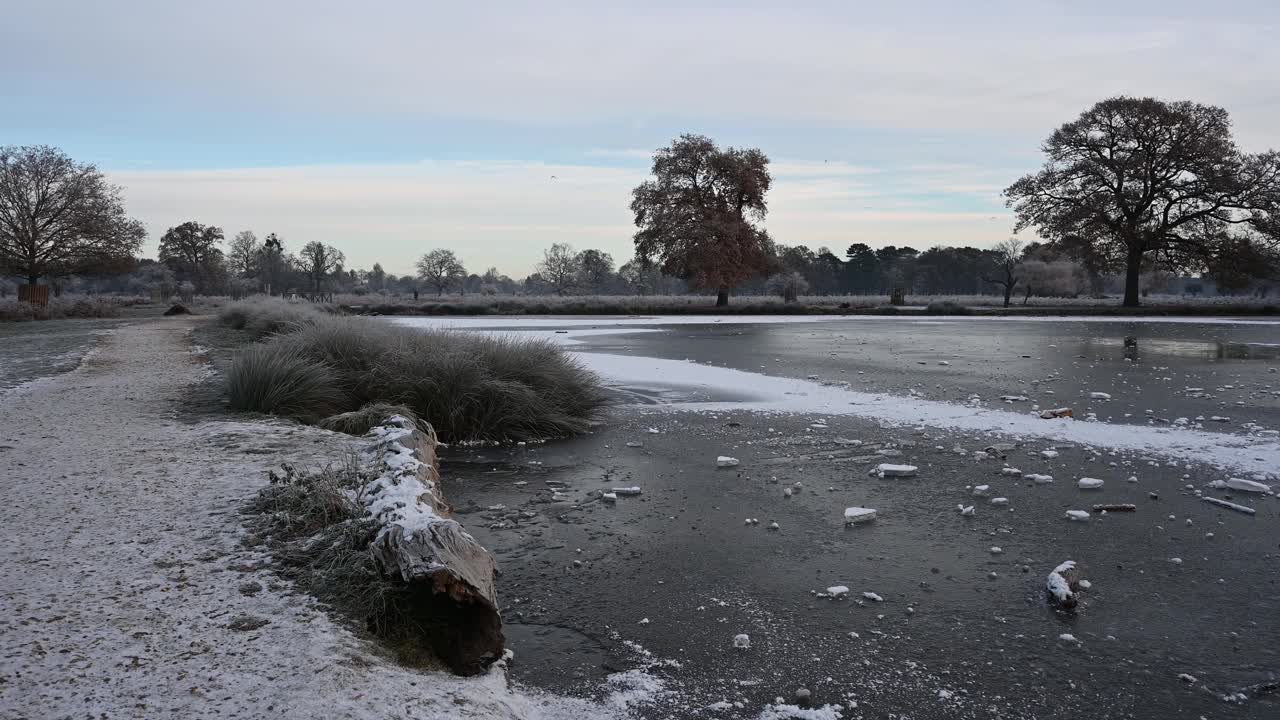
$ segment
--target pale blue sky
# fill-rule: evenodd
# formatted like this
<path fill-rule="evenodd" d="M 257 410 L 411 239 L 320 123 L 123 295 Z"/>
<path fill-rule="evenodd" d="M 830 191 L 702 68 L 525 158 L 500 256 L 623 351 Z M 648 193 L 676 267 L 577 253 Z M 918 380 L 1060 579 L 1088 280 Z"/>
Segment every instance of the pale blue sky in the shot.
<path fill-rule="evenodd" d="M 235 231 L 278 232 L 292 248 L 317 239 L 341 248 L 355 267 L 381 261 L 390 272 L 408 272 L 415 256 L 434 247 L 451 247 L 476 271 L 490 264 L 522 277 L 552 241 L 604 248 L 621 260 L 630 255 L 629 190 L 646 175 L 647 153 L 681 132 L 704 132 L 724 144 L 759 146 L 776 163 L 769 229 L 781 243 L 844 248 L 849 244 L 991 244 L 1006 237 L 1012 224 L 998 190 L 1038 164 L 1037 145 L 1057 126 L 1111 93 L 1146 94 L 1216 103 L 1231 110 L 1244 148 L 1280 147 L 1279 11 L 1275 2 L 1065 2 L 733 3 L 566 3 L 300 2 L 2 1 L 0 31 L 0 144 L 58 144 L 76 158 L 97 163 L 125 187 L 130 210 L 148 224 L 153 240 L 168 226 L 191 218 Z"/>

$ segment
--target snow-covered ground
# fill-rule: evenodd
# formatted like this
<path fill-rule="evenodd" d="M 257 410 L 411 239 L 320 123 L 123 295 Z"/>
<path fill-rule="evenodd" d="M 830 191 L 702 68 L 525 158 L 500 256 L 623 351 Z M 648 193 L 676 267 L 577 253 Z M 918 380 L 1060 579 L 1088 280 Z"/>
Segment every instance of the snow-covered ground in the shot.
<path fill-rule="evenodd" d="M 0 718 L 140 717 L 146 718 L 265 717 L 308 718 L 626 718 L 630 708 L 660 692 L 662 683 L 640 671 L 613 678 L 601 704 L 510 689 L 500 666 L 486 676 L 469 679 L 405 669 L 392 663 L 372 644 L 331 620 L 312 600 L 272 575 L 269 558 L 240 546 L 239 508 L 265 481 L 265 470 L 283 461 L 315 466 L 337 459 L 346 452 L 346 437 L 282 422 L 182 422 L 177 416 L 187 386 L 206 372 L 187 337 L 191 320 L 176 319 L 125 326 L 115 331 L 78 370 L 1 394 L 0 471 L 5 541 L 0 560 Z"/>

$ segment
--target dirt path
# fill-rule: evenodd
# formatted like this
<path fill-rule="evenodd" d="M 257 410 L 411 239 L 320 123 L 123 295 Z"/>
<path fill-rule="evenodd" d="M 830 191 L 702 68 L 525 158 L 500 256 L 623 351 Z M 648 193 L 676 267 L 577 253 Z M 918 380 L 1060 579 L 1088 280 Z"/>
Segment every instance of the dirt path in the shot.
<path fill-rule="evenodd" d="M 344 452 L 337 435 L 284 423 L 207 422 L 191 425 L 176 419 L 187 387 L 207 372 L 187 339 L 194 320 L 179 319 L 131 324 L 114 331 L 77 371 L 0 394 L 0 509 L 5 537 L 0 558 L 0 718 L 167 717 L 426 717 L 558 717 L 586 711 L 579 703 L 511 694 L 500 672 L 472 680 L 409 671 L 387 663 L 370 644 L 330 621 L 308 596 L 294 593 L 270 573 L 268 558 L 240 546 L 239 505 L 264 482 L 264 471 L 285 461 L 318 466 Z"/>

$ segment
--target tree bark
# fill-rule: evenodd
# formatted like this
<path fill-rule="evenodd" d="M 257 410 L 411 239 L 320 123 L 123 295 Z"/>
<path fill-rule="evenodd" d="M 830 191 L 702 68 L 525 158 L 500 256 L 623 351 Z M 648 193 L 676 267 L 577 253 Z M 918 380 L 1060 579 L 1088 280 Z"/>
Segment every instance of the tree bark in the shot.
<path fill-rule="evenodd" d="M 1014 286 L 1013 284 L 1005 284 L 1004 301 L 1004 307 L 1006 308 L 1010 307 L 1011 301 L 1011 297 Z"/>
<path fill-rule="evenodd" d="M 1141 250 L 1130 249 L 1127 260 L 1125 288 L 1123 307 L 1140 307 L 1140 276 L 1143 254 Z"/>
<path fill-rule="evenodd" d="M 723 287 L 718 290 L 716 303 L 715 307 L 726 307 L 729 303 L 729 289 Z"/>
<path fill-rule="evenodd" d="M 503 656 L 505 644 L 494 579 L 496 567 L 491 555 L 451 517 L 449 506 L 440 495 L 434 433 L 420 429 L 410 420 L 399 415 L 390 417 L 366 435 L 375 441 L 364 455 L 372 460 L 378 476 L 359 492 L 372 516 L 383 526 L 369 549 L 383 575 L 406 583 L 410 597 L 405 626 L 406 639 L 425 644 L 458 675 L 478 675 Z M 412 496 L 417 503 L 405 503 L 406 496 Z"/>

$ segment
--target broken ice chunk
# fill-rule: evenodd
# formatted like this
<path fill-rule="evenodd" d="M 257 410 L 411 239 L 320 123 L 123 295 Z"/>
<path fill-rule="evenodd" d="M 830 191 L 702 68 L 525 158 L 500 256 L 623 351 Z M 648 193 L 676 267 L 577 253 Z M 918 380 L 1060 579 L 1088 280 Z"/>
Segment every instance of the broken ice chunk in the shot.
<path fill-rule="evenodd" d="M 638 486 L 632 486 L 630 487 L 620 487 L 612 488 L 612 492 L 617 496 L 633 496 L 641 494 L 641 488 Z"/>
<path fill-rule="evenodd" d="M 737 649 L 749 649 L 750 645 L 750 639 L 748 634 L 737 634 L 733 640 L 733 647 Z"/>
<path fill-rule="evenodd" d="M 1103 392 L 1090 392 L 1089 397 L 1095 400 L 1111 400 L 1111 395 L 1107 393 Z"/>
<path fill-rule="evenodd" d="M 844 510 L 844 519 L 846 525 L 850 525 L 869 522 L 875 519 L 877 514 L 875 509 L 860 507 L 849 507 Z"/>
<path fill-rule="evenodd" d="M 1046 582 L 1046 588 L 1050 596 L 1060 605 L 1065 608 L 1073 608 L 1078 604 L 1075 592 L 1078 587 L 1078 574 L 1075 562 L 1068 560 L 1055 567 L 1048 576 Z"/>
<path fill-rule="evenodd" d="M 1032 481 L 1037 484 L 1047 484 L 1053 482 L 1053 478 L 1051 475 L 1043 474 L 1029 474 L 1024 476 L 1024 478 Z"/>
<path fill-rule="evenodd" d="M 734 467 L 738 465 L 740 461 L 736 458 L 728 456 L 718 456 L 716 462 L 716 467 L 723 468 Z"/>
<path fill-rule="evenodd" d="M 902 465 L 882 463 L 878 465 L 874 472 L 881 478 L 890 477 L 911 477 L 915 475 L 918 469 L 915 465 Z"/>
<path fill-rule="evenodd" d="M 1068 519 L 1074 521 L 1082 521 L 1080 522 L 1088 521 L 1090 517 L 1090 513 L 1082 510 L 1067 510 L 1065 514 Z"/>
<path fill-rule="evenodd" d="M 849 592 L 848 586 L 838 585 L 829 587 L 826 589 L 826 593 L 833 598 L 840 598 L 846 596 Z"/>
<path fill-rule="evenodd" d="M 869 592 L 863 592 L 862 595 L 865 599 L 870 600 L 874 602 L 882 602 L 883 598 L 876 593 L 867 591 Z"/>
<path fill-rule="evenodd" d="M 1245 492 L 1262 493 L 1266 493 L 1271 491 L 1271 487 L 1262 483 L 1241 478 L 1230 478 L 1224 481 L 1217 480 L 1210 483 L 1210 487 L 1217 489 L 1231 489 Z"/>
<path fill-rule="evenodd" d="M 1080 489 L 1098 489 L 1102 488 L 1104 484 L 1104 480 L 1095 478 L 1084 477 L 1079 479 L 1077 484 Z"/>

